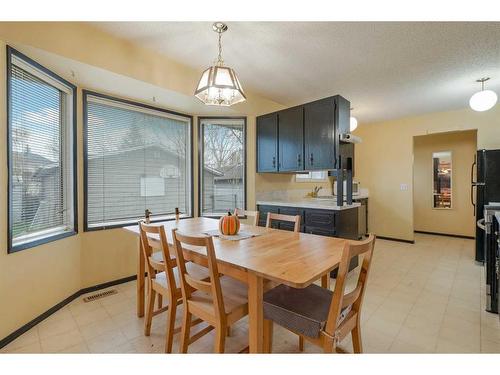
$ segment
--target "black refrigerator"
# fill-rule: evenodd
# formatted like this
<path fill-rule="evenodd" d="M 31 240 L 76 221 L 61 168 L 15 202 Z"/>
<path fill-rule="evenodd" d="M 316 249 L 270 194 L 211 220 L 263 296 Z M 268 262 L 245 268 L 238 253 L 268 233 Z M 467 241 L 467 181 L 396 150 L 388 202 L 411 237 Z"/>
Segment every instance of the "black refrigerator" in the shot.
<path fill-rule="evenodd" d="M 475 208 L 476 222 L 484 222 L 484 206 L 491 203 L 492 204 L 500 202 L 500 150 L 484 150 L 478 150 L 471 172 L 471 202 Z M 476 225 L 476 249 L 475 260 L 478 262 L 485 262 L 485 231 Z M 474 171 L 476 164 L 476 180 L 474 180 Z M 474 195 L 476 199 L 474 200 Z"/>

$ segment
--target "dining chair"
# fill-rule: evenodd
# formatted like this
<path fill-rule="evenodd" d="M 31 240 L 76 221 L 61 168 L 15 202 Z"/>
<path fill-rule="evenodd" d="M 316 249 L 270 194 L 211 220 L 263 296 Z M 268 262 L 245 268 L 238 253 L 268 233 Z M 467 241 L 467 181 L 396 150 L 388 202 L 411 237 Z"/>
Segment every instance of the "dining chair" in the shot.
<path fill-rule="evenodd" d="M 259 211 L 253 211 L 236 208 L 234 212 L 234 215 L 239 217 L 242 216 L 248 216 L 253 218 L 251 222 L 253 226 L 258 226 L 259 220 Z"/>
<path fill-rule="evenodd" d="M 139 222 L 141 246 L 146 265 L 147 281 L 146 285 L 147 291 L 147 306 L 145 314 L 145 323 L 144 332 L 147 337 L 151 332 L 152 317 L 167 311 L 167 327 L 165 343 L 165 353 L 172 353 L 173 335 L 180 331 L 180 327 L 174 328 L 177 306 L 182 303 L 182 293 L 179 284 L 179 276 L 176 258 L 171 256 L 163 225 L 162 226 L 146 224 L 143 222 Z M 199 279 L 207 279 L 209 275 L 205 268 L 193 263 L 189 263 L 184 266 L 193 274 L 196 274 Z M 161 298 L 164 297 L 168 300 L 168 305 L 162 308 Z M 158 298 L 158 309 L 154 310 L 155 298 Z M 201 323 L 201 320 L 193 321 L 193 325 Z M 155 253 L 152 251 L 156 249 L 161 251 Z"/>
<path fill-rule="evenodd" d="M 216 329 L 214 347 L 215 353 L 223 353 L 225 349 L 225 339 L 228 328 L 248 314 L 247 285 L 227 276 L 220 276 L 212 237 L 208 236 L 191 236 L 179 233 L 175 228 L 173 234 L 176 254 L 180 275 L 181 286 L 184 304 L 184 309 L 180 349 L 180 353 L 187 353 L 189 345 L 209 331 L 205 332 L 201 335 L 190 336 L 190 324 L 193 315 L 208 323 L 210 329 Z M 207 256 L 207 263 L 210 279 L 204 281 L 188 270 L 184 255 L 184 246 L 195 246 L 204 248 Z"/>
<path fill-rule="evenodd" d="M 371 233 L 366 240 L 347 242 L 344 247 L 334 290 L 325 289 L 314 284 L 302 289 L 298 289 L 281 285 L 265 293 L 263 299 L 265 339 L 264 348 L 266 352 L 272 352 L 272 342 L 273 322 L 299 335 L 299 350 L 303 350 L 304 339 L 323 348 L 324 352 L 330 353 L 341 350 L 337 348 L 338 343 L 351 332 L 352 338 L 354 353 L 362 353 L 362 346 L 360 326 L 361 309 L 375 242 L 375 236 Z M 356 287 L 352 292 L 344 294 L 350 259 L 357 255 L 364 255 L 362 264 Z"/>
<path fill-rule="evenodd" d="M 301 216 L 299 215 L 287 215 L 268 212 L 267 216 L 266 225 L 267 228 L 271 228 L 272 222 L 275 221 L 282 221 L 294 223 L 294 232 L 300 232 L 300 228 Z"/>

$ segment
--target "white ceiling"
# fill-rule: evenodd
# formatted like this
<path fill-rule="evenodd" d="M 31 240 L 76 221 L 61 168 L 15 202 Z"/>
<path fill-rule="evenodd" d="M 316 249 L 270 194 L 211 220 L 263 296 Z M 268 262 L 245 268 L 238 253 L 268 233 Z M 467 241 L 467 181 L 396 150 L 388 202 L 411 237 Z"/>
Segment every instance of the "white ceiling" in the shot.
<path fill-rule="evenodd" d="M 226 64 L 236 69 L 243 87 L 284 105 L 293 105 L 339 93 L 350 100 L 354 109 L 353 114 L 362 122 L 372 122 L 431 112 L 463 108 L 467 106 L 470 95 L 481 87 L 474 81 L 483 76 L 492 77 L 487 86 L 500 94 L 500 23 L 400 22 L 227 22 L 229 30 L 223 37 L 223 54 Z M 211 28 L 211 22 L 100 22 L 93 25 L 110 33 L 156 51 L 201 71 L 213 61 L 217 54 L 216 35 Z"/>

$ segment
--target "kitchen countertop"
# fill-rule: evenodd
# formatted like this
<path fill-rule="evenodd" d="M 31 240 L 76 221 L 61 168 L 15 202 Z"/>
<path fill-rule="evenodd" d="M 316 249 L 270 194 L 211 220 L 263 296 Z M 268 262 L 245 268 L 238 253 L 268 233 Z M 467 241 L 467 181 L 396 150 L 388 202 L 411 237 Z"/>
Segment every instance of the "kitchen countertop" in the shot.
<path fill-rule="evenodd" d="M 348 205 L 338 206 L 336 203 L 336 199 L 307 198 L 306 198 L 301 199 L 287 200 L 282 199 L 264 200 L 257 200 L 257 205 L 284 206 L 290 207 L 305 208 L 322 209 L 339 211 L 358 207 L 362 204 L 358 203 L 353 203 L 352 205 Z"/>

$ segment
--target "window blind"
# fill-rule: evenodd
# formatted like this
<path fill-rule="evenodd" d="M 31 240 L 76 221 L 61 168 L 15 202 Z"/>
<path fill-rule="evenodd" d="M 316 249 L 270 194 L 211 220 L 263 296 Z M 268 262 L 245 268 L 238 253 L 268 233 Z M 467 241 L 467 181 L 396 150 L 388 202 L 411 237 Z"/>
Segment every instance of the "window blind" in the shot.
<path fill-rule="evenodd" d="M 143 217 L 146 209 L 150 210 L 154 216 L 167 217 L 174 214 L 176 206 L 184 217 L 191 215 L 191 119 L 187 117 L 177 115 L 113 99 L 86 94 L 86 178 L 87 206 L 86 223 L 87 229 L 123 225 L 136 222 Z"/>
<path fill-rule="evenodd" d="M 219 216 L 238 208 L 245 209 L 245 188 L 246 184 L 245 167 L 245 119 L 241 118 L 229 119 L 200 119 L 200 142 L 202 146 L 200 175 L 201 181 L 201 215 L 206 216 Z"/>
<path fill-rule="evenodd" d="M 11 53 L 9 75 L 10 89 L 8 94 L 9 108 L 9 146 L 10 154 L 9 203 L 11 248 L 25 247 L 31 243 L 74 230 L 73 170 L 72 135 L 72 89 L 63 82 L 41 70 L 33 63 Z"/>

